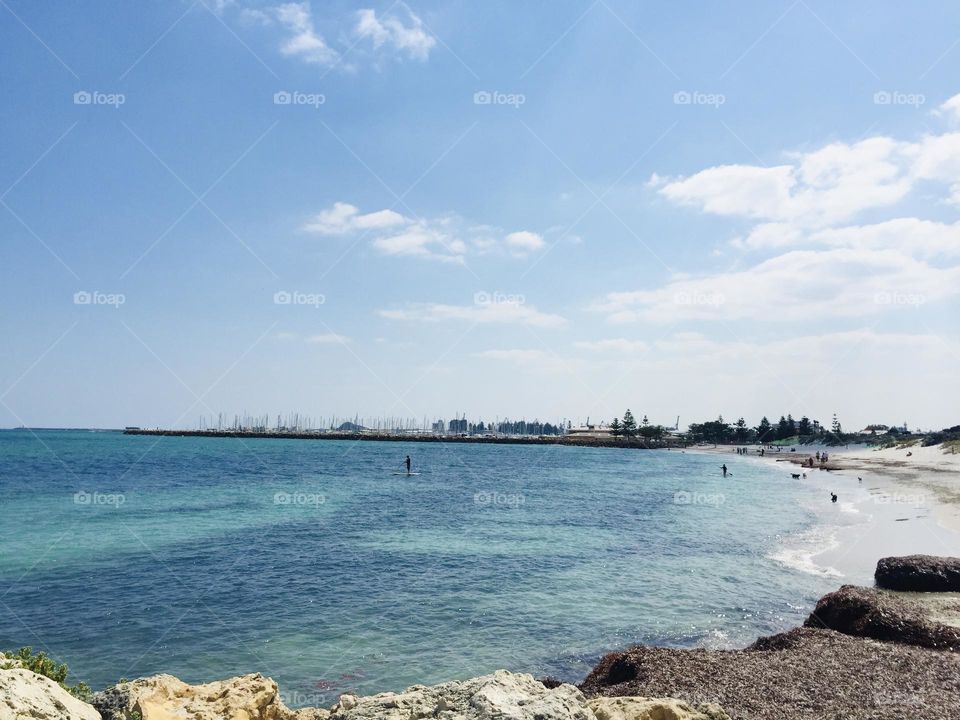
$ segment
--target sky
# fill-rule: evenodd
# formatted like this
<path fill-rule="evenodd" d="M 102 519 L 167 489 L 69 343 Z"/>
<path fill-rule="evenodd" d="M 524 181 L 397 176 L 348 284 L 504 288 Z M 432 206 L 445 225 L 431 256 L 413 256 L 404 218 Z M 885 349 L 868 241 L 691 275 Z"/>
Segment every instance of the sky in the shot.
<path fill-rule="evenodd" d="M 771 1 L 660 3 L 565 1 L 267 2 L 256 0 L 94 0 L 85 3 L 0 0 L 0 426 L 95 427 L 196 427 L 202 416 L 301 412 L 315 417 L 518 418 L 607 422 L 627 409 L 661 423 L 803 414 L 827 422 L 835 412 L 848 431 L 875 422 L 935 428 L 956 424 L 960 378 L 960 6 L 949 2 Z"/>

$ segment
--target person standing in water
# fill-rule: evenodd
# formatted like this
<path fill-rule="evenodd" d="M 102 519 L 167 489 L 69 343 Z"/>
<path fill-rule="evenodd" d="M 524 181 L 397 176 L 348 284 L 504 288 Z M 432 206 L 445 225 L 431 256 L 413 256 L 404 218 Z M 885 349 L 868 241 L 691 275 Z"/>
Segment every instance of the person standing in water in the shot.
<path fill-rule="evenodd" d="M 728 472 L 728 468 L 724 463 L 721 468 L 722 469 L 723 477 L 727 477 Z"/>
<path fill-rule="evenodd" d="M 831 492 L 831 499 L 832 503 L 836 503 L 838 499 L 838 497 L 835 493 Z"/>
<path fill-rule="evenodd" d="M 411 474 L 411 459 L 409 455 L 407 455 L 405 461 L 406 472 L 408 475 Z"/>

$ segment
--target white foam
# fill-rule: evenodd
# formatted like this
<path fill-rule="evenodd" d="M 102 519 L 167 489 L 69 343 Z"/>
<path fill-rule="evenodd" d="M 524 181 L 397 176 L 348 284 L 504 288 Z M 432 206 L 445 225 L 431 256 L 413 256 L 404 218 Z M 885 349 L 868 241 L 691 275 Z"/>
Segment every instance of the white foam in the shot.
<path fill-rule="evenodd" d="M 834 531 L 821 527 L 817 527 L 781 540 L 783 545 L 766 557 L 789 568 L 813 575 L 829 577 L 844 577 L 840 571 L 830 566 L 822 566 L 815 563 L 815 558 L 821 554 L 837 548 L 839 544 Z"/>

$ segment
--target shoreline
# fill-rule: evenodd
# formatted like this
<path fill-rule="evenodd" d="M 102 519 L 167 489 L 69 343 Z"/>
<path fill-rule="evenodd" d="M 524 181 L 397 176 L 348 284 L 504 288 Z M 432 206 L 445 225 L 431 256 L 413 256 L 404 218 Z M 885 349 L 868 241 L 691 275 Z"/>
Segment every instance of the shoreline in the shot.
<path fill-rule="evenodd" d="M 805 534 L 792 537 L 793 543 L 771 554 L 770 558 L 790 568 L 808 573 L 840 578 L 863 575 L 881 555 L 918 554 L 960 555 L 960 454 L 943 453 L 943 445 L 879 449 L 868 446 L 841 448 L 796 445 L 797 451 L 768 452 L 762 457 L 756 451 L 760 446 L 748 446 L 748 456 L 737 456 L 732 446 L 692 447 L 686 451 L 764 463 L 772 469 L 779 467 L 783 471 L 784 481 L 801 483 L 811 491 L 811 497 L 822 492 L 823 502 L 817 499 L 807 506 L 813 516 L 812 525 Z M 829 463 L 812 467 L 805 464 L 818 450 L 829 453 Z M 831 505 L 827 494 L 836 492 L 840 502 Z"/>

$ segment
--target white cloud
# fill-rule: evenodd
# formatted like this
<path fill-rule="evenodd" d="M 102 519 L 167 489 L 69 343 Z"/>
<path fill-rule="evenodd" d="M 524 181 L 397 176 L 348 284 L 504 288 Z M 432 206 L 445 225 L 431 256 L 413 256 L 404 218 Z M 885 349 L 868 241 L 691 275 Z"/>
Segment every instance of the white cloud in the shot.
<path fill-rule="evenodd" d="M 890 210 L 924 183 L 939 183 L 939 197 L 945 202 L 960 203 L 960 132 L 925 135 L 914 141 L 900 141 L 886 137 L 873 137 L 854 143 L 834 142 L 810 152 L 787 154 L 788 163 L 771 168 L 746 165 L 730 165 L 707 168 L 685 178 L 656 181 L 659 193 L 675 203 L 693 206 L 706 213 L 760 221 L 731 243 L 735 248 L 782 253 L 750 267 L 696 277 L 676 276 L 657 289 L 611 293 L 594 307 L 614 321 L 647 320 L 661 322 L 716 319 L 795 320 L 873 315 L 902 305 L 913 307 L 953 298 L 960 294 L 960 223 L 947 223 L 916 217 L 895 217 L 876 222 L 857 224 L 850 222 L 864 211 Z M 960 112 L 960 95 L 941 105 L 940 114 Z"/>
<path fill-rule="evenodd" d="M 953 122 L 960 122 L 960 93 L 953 96 L 943 103 L 934 111 L 936 115 L 943 117 Z"/>
<path fill-rule="evenodd" d="M 389 209 L 362 214 L 357 206 L 339 200 L 315 216 L 300 228 L 306 232 L 327 236 L 339 236 L 368 231 L 372 236 L 372 246 L 383 255 L 416 257 L 450 263 L 463 264 L 468 254 L 506 253 L 521 258 L 532 251 L 542 248 L 545 243 L 541 235 L 527 230 L 505 233 L 497 228 L 485 225 L 469 224 L 455 214 L 434 218 L 411 218 Z"/>
<path fill-rule="evenodd" d="M 405 21 L 395 14 L 378 15 L 374 9 L 361 9 L 356 13 L 353 25 L 349 30 L 341 33 L 341 39 L 347 45 L 343 52 L 353 51 L 353 55 L 362 54 L 359 44 L 365 40 L 376 57 L 389 53 L 415 60 L 426 61 L 438 41 L 426 30 L 422 20 L 407 8 Z M 329 45 L 315 25 L 310 2 L 302 0 L 273 5 L 241 8 L 238 13 L 241 20 L 254 25 L 267 26 L 278 24 L 285 29 L 287 34 L 280 47 L 281 54 L 308 63 L 329 66 L 338 65 L 342 53 Z M 207 0 L 218 14 L 235 5 L 235 0 Z"/>
<path fill-rule="evenodd" d="M 505 241 L 508 247 L 518 252 L 523 253 L 532 252 L 541 249 L 545 244 L 542 236 L 536 233 L 529 231 L 519 231 L 510 233 L 506 236 Z"/>
<path fill-rule="evenodd" d="M 202 0 L 202 4 L 208 8 L 211 11 L 217 15 L 222 15 L 227 8 L 231 7 L 235 4 L 235 0 Z"/>
<path fill-rule="evenodd" d="M 270 7 L 271 13 L 282 26 L 288 31 L 289 35 L 281 46 L 281 53 L 287 56 L 299 58 L 304 62 L 325 65 L 330 65 L 337 61 L 339 54 L 327 45 L 325 41 L 317 32 L 314 26 L 309 2 L 292 2 Z"/>
<path fill-rule="evenodd" d="M 406 223 L 410 221 L 402 215 L 390 209 L 386 209 L 361 215 L 359 209 L 351 204 L 343 202 L 335 202 L 332 207 L 320 212 L 310 221 L 301 228 L 306 231 L 323 235 L 342 235 L 350 232 L 386 228 Z"/>
<path fill-rule="evenodd" d="M 960 222 L 948 224 L 911 217 L 893 219 L 873 224 L 827 228 L 808 233 L 788 224 L 768 223 L 756 226 L 745 239 L 736 241 L 739 246 L 751 249 L 758 249 L 802 246 L 807 247 L 823 246 L 856 248 L 863 250 L 873 250 L 888 249 L 899 250 L 909 255 L 926 258 L 960 256 Z"/>
<path fill-rule="evenodd" d="M 566 320 L 558 315 L 541 312 L 531 305 L 515 302 L 498 302 L 466 306 L 431 303 L 422 303 L 412 304 L 400 309 L 380 310 L 378 314 L 392 320 L 437 322 L 444 321 L 456 321 L 480 323 L 513 324 L 537 327 L 557 327 L 565 324 Z"/>
<path fill-rule="evenodd" d="M 463 241 L 449 235 L 442 228 L 426 222 L 417 222 L 396 233 L 374 239 L 373 246 L 385 255 L 411 256 L 460 264 L 464 263 L 464 254 L 467 248 Z"/>
<path fill-rule="evenodd" d="M 436 39 L 425 30 L 421 19 L 408 10 L 409 25 L 405 25 L 399 18 L 391 15 L 378 17 L 374 9 L 362 9 L 357 12 L 357 21 L 353 31 L 356 37 L 371 41 L 374 51 L 387 47 L 397 50 L 412 59 L 423 61 L 427 59 L 431 50 L 436 44 Z"/>
<path fill-rule="evenodd" d="M 909 156 L 917 150 L 914 146 L 883 137 L 874 137 L 853 144 L 833 143 L 813 152 L 792 154 L 792 164 L 769 167 L 730 165 L 709 168 L 688 177 L 666 183 L 658 192 L 674 202 L 697 207 L 708 213 L 790 223 L 811 228 L 848 220 L 865 209 L 890 206 L 904 198 L 912 187 Z"/>
<path fill-rule="evenodd" d="M 873 315 L 894 307 L 914 308 L 960 294 L 960 268 L 938 268 L 893 249 L 865 252 L 849 247 L 821 251 L 797 250 L 769 259 L 747 269 L 693 278 L 678 278 L 657 289 L 610 293 L 593 308 L 605 313 L 612 322 L 636 321 L 669 322 L 685 320 L 808 320 L 812 317 L 831 318 L 839 316 L 856 317 Z"/>
<path fill-rule="evenodd" d="M 912 161 L 912 172 L 915 179 L 948 183 L 951 189 L 950 203 L 956 204 L 960 203 L 960 132 L 924 136 L 921 141 L 908 148 Z"/>

